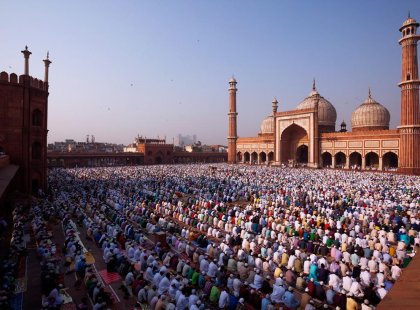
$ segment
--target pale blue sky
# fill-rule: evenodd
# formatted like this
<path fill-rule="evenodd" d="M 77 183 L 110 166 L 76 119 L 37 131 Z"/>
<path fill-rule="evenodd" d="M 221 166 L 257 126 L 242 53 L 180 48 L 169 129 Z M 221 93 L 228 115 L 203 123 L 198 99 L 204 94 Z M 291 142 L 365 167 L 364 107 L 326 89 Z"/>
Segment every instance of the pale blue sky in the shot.
<path fill-rule="evenodd" d="M 226 144 L 228 99 L 228 81 L 233 73 L 238 82 L 238 136 L 256 136 L 262 119 L 271 112 L 271 102 L 274 96 L 278 98 L 280 111 L 293 109 L 311 92 L 312 78 L 316 78 L 318 91 L 337 108 L 337 129 L 343 119 L 350 125 L 351 112 L 366 98 L 370 86 L 374 98 L 391 111 L 391 128 L 398 126 L 400 115 L 400 91 L 396 84 L 400 81 L 401 51 L 397 41 L 400 37 L 399 28 L 410 10 L 413 17 L 420 21 L 420 4 L 418 0 L 294 1 L 57 1 L 9 1 L 1 0 L 0 21 L 2 43 L 0 49 L 0 71 L 23 73 L 23 57 L 20 52 L 26 44 L 32 52 L 30 63 L 30 74 L 43 79 L 43 60 L 48 49 L 52 63 L 50 70 L 49 127 L 49 142 L 73 138 L 82 142 L 87 134 L 95 134 L 96 141 L 128 144 L 138 133 L 149 137 L 166 136 L 168 141 L 180 134 L 196 134 L 199 140 L 209 144 Z"/>

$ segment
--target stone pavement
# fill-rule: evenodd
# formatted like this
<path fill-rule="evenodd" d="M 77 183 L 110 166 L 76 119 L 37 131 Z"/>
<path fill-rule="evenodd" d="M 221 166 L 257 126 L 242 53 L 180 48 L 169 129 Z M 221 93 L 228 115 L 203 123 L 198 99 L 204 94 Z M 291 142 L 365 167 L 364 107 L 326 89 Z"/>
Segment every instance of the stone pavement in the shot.
<path fill-rule="evenodd" d="M 401 277 L 397 281 L 389 292 L 377 307 L 378 310 L 416 310 L 420 309 L 420 259 L 418 251 L 420 250 L 417 246 L 415 250 L 417 254 L 410 263 L 407 268 L 404 269 Z"/>

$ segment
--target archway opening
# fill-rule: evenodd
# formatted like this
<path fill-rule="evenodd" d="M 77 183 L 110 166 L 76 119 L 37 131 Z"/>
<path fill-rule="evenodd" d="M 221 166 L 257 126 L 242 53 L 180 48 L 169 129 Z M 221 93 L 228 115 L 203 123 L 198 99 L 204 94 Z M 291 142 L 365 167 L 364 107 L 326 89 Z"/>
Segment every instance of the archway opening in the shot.
<path fill-rule="evenodd" d="M 155 163 L 158 164 L 162 164 L 162 158 L 159 156 L 158 155 L 155 159 Z"/>
<path fill-rule="evenodd" d="M 274 153 L 273 152 L 269 152 L 268 155 L 268 161 L 270 162 L 274 160 Z"/>
<path fill-rule="evenodd" d="M 249 152 L 245 152 L 244 155 L 244 161 L 245 163 L 249 163 L 250 161 L 250 156 Z"/>
<path fill-rule="evenodd" d="M 308 163 L 308 146 L 306 145 L 301 145 L 297 148 L 296 153 L 296 159 L 297 163 L 301 164 L 305 164 Z"/>
<path fill-rule="evenodd" d="M 337 152 L 339 153 L 335 154 L 335 167 L 338 168 L 344 168 L 346 165 L 346 155 L 342 152 Z"/>
<path fill-rule="evenodd" d="M 237 154 L 237 162 L 242 162 L 243 158 L 242 154 L 243 153 L 239 152 Z"/>
<path fill-rule="evenodd" d="M 354 153 L 350 154 L 349 160 L 350 168 L 353 169 L 361 169 L 362 162 L 362 158 L 361 154 L 357 152 L 352 152 Z"/>
<path fill-rule="evenodd" d="M 327 167 L 327 168 L 331 167 L 332 163 L 332 156 L 329 152 L 325 152 L 321 155 L 322 159 L 322 165 L 323 167 Z"/>
<path fill-rule="evenodd" d="M 164 157 L 162 152 L 159 151 L 156 155 L 155 158 L 154 162 L 156 163 L 154 164 L 162 164 L 163 162 L 163 157 Z"/>
<path fill-rule="evenodd" d="M 305 129 L 296 124 L 292 124 L 284 130 L 281 136 L 281 146 L 280 144 L 281 152 L 281 161 L 284 163 L 289 163 L 290 161 L 303 163 L 307 163 L 309 158 L 308 151 L 309 140 L 308 135 Z"/>
<path fill-rule="evenodd" d="M 261 164 L 266 163 L 267 159 L 267 156 L 265 152 L 261 152 L 259 155 L 260 161 Z"/>
<path fill-rule="evenodd" d="M 374 170 L 378 169 L 379 165 L 379 158 L 378 154 L 377 154 L 373 152 L 368 152 L 370 153 L 366 154 L 366 168 L 369 169 L 374 169 Z"/>
<path fill-rule="evenodd" d="M 258 161 L 258 154 L 255 152 L 254 151 L 251 155 L 251 162 L 252 164 L 256 164 Z"/>
<path fill-rule="evenodd" d="M 384 170 L 396 170 L 398 167 L 398 157 L 395 153 L 391 152 L 387 152 L 387 153 L 383 155 L 383 164 Z"/>

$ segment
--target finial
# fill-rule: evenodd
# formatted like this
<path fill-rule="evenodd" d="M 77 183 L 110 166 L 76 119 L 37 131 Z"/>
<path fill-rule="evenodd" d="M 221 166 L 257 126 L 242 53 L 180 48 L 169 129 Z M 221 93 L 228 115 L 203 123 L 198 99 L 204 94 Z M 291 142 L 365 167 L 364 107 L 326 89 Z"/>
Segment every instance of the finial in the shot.
<path fill-rule="evenodd" d="M 408 18 L 412 17 L 410 15 L 410 11 L 408 11 Z"/>
<path fill-rule="evenodd" d="M 45 58 L 49 59 L 49 51 L 47 51 L 47 57 Z"/>
<path fill-rule="evenodd" d="M 316 82 L 314 77 L 313 82 L 313 88 L 312 88 L 314 92 L 316 89 Z"/>
<path fill-rule="evenodd" d="M 368 98 L 371 99 L 371 90 L 369 86 L 368 94 Z"/>
<path fill-rule="evenodd" d="M 25 50 L 28 50 L 28 46 L 26 44 L 25 46 Z"/>

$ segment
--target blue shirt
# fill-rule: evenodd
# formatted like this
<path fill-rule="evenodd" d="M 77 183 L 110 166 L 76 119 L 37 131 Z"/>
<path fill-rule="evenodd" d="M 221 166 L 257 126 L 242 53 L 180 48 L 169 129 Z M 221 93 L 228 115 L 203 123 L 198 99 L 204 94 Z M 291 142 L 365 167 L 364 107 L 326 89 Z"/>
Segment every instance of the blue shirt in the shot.
<path fill-rule="evenodd" d="M 261 306 L 261 310 L 267 310 L 268 306 L 270 302 L 267 298 L 263 298 L 262 301 Z"/>
<path fill-rule="evenodd" d="M 299 302 L 290 291 L 286 291 L 282 298 L 283 303 L 289 308 L 293 309 L 297 307 L 299 304 Z"/>

